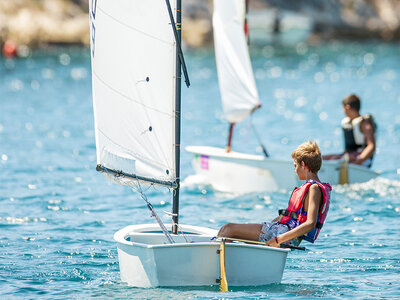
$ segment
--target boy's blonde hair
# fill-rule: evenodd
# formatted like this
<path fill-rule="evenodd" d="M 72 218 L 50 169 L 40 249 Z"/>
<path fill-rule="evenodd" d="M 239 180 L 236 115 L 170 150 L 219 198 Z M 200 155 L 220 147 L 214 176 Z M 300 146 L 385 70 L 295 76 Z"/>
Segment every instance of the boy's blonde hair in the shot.
<path fill-rule="evenodd" d="M 308 141 L 304 143 L 303 143 L 296 148 L 291 155 L 297 164 L 301 164 L 302 160 L 312 173 L 316 173 L 320 170 L 322 162 L 322 159 L 320 150 L 316 142 Z"/>

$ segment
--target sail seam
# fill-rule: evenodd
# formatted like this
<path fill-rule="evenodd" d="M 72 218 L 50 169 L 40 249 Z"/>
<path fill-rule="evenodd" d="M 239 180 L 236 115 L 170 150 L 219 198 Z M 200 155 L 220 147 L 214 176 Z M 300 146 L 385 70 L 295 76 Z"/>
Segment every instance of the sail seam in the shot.
<path fill-rule="evenodd" d="M 106 138 L 113 144 L 118 147 L 119 147 L 128 153 L 135 157 L 140 158 L 140 159 L 149 163 L 163 167 L 170 170 L 171 169 L 172 169 L 171 167 L 164 164 L 160 164 L 159 162 L 149 159 L 140 154 L 136 153 L 129 149 L 117 143 L 109 137 L 98 127 L 97 128 L 98 132 L 100 133 Z M 163 177 L 159 177 L 161 178 L 166 181 Z"/>
<path fill-rule="evenodd" d="M 108 84 L 98 75 L 94 69 L 93 68 L 93 72 L 92 72 L 96 77 L 101 82 L 107 87 L 111 90 L 118 94 L 127 100 L 128 100 L 135 103 L 140 105 L 148 109 L 165 115 L 171 117 L 169 118 L 174 118 L 173 114 L 168 113 L 154 108 L 146 105 L 122 93 L 114 88 Z"/>
<path fill-rule="evenodd" d="M 99 7 L 97 9 L 101 11 L 104 15 L 108 16 L 109 18 L 122 25 L 128 28 L 144 35 L 168 45 L 172 45 L 173 46 L 175 44 L 158 38 L 154 36 L 148 34 L 127 24 L 118 19 L 111 15 L 106 12 Z"/>

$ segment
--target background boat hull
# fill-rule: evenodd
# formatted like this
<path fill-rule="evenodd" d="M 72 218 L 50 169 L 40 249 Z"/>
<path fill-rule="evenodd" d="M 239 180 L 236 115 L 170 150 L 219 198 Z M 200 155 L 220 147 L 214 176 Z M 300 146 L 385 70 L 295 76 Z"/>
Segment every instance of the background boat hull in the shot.
<path fill-rule="evenodd" d="M 302 183 L 297 177 L 295 173 L 292 160 L 282 160 L 269 158 L 259 155 L 253 155 L 235 152 L 226 153 L 225 149 L 205 146 L 189 146 L 184 149 L 189 152 L 194 154 L 192 161 L 193 168 L 198 177 L 198 183 L 210 185 L 215 191 L 237 193 L 266 192 L 271 192 L 283 189 L 290 190 Z M 336 160 L 334 161 L 324 161 L 319 172 L 319 178 L 324 182 L 328 182 L 333 185 L 339 184 L 341 161 Z M 348 178 L 350 183 L 365 182 L 379 175 L 372 170 L 356 165 L 348 165 Z M 184 184 L 191 181 L 189 178 Z"/>

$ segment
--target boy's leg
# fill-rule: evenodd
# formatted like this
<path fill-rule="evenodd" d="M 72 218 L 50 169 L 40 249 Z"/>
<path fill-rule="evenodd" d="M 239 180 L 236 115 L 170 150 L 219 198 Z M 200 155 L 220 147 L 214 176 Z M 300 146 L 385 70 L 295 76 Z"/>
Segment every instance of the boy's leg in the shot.
<path fill-rule="evenodd" d="M 222 226 L 218 233 L 218 236 L 227 237 L 257 241 L 259 240 L 259 236 L 261 232 L 262 226 L 262 224 L 239 224 L 229 223 Z"/>

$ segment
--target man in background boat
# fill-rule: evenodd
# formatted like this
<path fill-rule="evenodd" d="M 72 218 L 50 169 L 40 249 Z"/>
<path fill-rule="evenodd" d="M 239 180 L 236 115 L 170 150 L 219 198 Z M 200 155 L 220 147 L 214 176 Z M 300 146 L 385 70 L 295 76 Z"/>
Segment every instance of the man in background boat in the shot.
<path fill-rule="evenodd" d="M 297 147 L 292 154 L 296 173 L 300 180 L 306 180 L 306 183 L 297 188 L 292 192 L 287 209 L 279 211 L 279 216 L 270 222 L 264 222 L 261 224 L 237 224 L 229 223 L 223 226 L 219 231 L 218 236 L 236 239 L 243 239 L 255 241 L 264 242 L 267 246 L 278 247 L 283 243 L 291 246 L 298 246 L 303 239 L 313 243 L 316 239 L 326 218 L 329 207 L 330 193 L 332 189 L 329 183 L 321 183 L 318 177 L 318 172 L 322 163 L 322 159 L 320 149 L 316 143 L 309 141 Z"/>
<path fill-rule="evenodd" d="M 375 141 L 375 135 L 376 125 L 373 118 L 370 114 L 360 115 L 361 102 L 358 96 L 354 94 L 351 94 L 343 99 L 342 103 L 344 112 L 346 116 L 342 121 L 342 127 L 344 135 L 345 146 L 345 150 L 343 154 L 324 155 L 322 159 L 328 160 L 345 158 L 350 163 L 364 166 L 370 168 L 371 166 L 376 146 Z"/>

